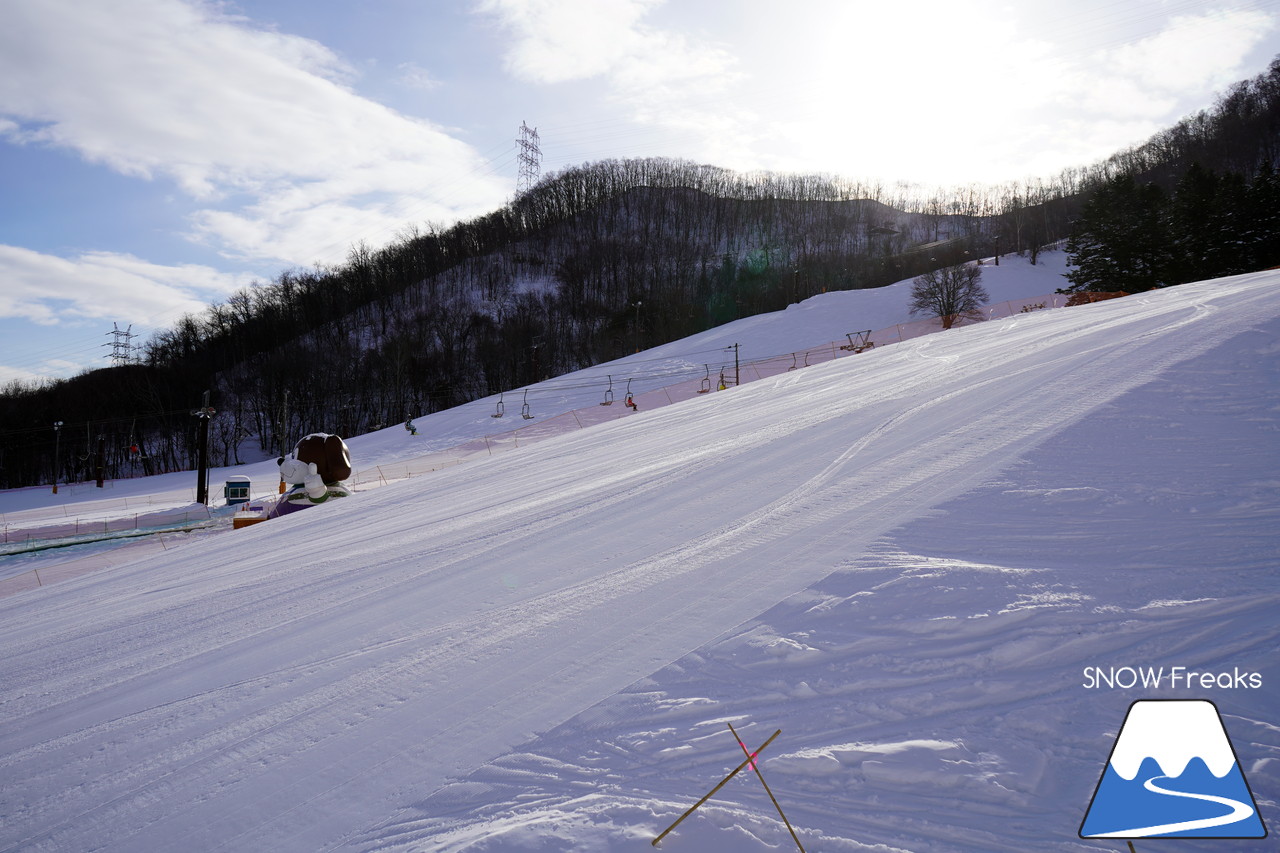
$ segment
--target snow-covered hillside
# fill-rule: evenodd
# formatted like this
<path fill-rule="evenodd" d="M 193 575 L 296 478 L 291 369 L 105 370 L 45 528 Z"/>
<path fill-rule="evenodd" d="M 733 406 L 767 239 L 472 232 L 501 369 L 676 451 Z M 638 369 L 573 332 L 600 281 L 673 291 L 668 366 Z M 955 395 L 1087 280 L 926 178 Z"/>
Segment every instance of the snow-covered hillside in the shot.
<path fill-rule="evenodd" d="M 733 344 L 740 344 L 738 355 L 745 364 L 817 347 L 824 350 L 831 341 L 844 342 L 847 332 L 865 329 L 884 330 L 880 344 L 899 338 L 899 325 L 909 322 L 910 280 L 882 288 L 821 294 L 782 311 L 731 322 L 696 336 L 504 394 L 507 418 L 492 419 L 499 397 L 494 396 L 415 420 L 420 434 L 411 438 L 400 425 L 347 439 L 358 472 L 394 464 L 484 437 L 504 434 L 527 424 L 519 417 L 527 390 L 534 426 L 573 410 L 597 406 L 612 376 L 617 403 L 629 387 L 640 395 L 692 377 L 703 377 L 705 369 L 726 370 L 732 383 Z M 56 497 L 43 488 L 0 491 L 0 518 L 6 529 L 5 542 L 22 540 L 26 529 L 65 523 L 68 518 L 95 520 L 168 509 L 189 509 L 196 494 L 194 473 L 186 472 L 111 482 L 102 491 L 89 484 L 63 485 Z M 991 298 L 991 311 L 1033 298 L 1041 299 L 1064 285 L 1065 254 L 1045 251 L 1036 266 L 1010 255 L 999 266 L 987 262 L 982 281 Z M 279 476 L 273 459 L 261 463 L 213 469 L 211 498 L 218 499 L 217 485 L 229 475 L 249 475 L 258 494 L 274 493 Z M 333 429 L 328 424 L 317 423 L 311 429 Z"/>
<path fill-rule="evenodd" d="M 1136 698 L 1213 698 L 1266 823 L 1280 815 L 1279 623 L 1280 483 L 1280 272 L 1218 280 L 1088 306 L 1020 315 L 884 347 L 391 484 L 242 531 L 202 536 L 116 567 L 1 600 L 0 850 L 640 850 L 742 759 L 727 722 L 753 747 L 781 728 L 759 765 L 808 851 L 1117 850 L 1076 834 L 1129 703 Z M 661 843 L 664 850 L 759 851 L 795 848 L 758 780 L 744 771 Z M 1260 673 L 1260 686 L 1099 687 L 1088 668 L 1177 667 L 1201 673 Z M 463 429 L 424 419 L 431 442 Z M 1223 849 L 1212 842 L 1183 841 L 1180 849 Z"/>

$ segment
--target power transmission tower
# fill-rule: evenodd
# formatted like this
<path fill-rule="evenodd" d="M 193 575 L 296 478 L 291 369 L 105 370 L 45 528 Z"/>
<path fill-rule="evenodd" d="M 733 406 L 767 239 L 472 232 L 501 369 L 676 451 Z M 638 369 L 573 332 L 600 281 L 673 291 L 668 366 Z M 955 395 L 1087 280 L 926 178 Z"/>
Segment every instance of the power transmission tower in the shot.
<path fill-rule="evenodd" d="M 520 151 L 518 155 L 519 171 L 517 186 L 517 194 L 523 194 L 533 187 L 538 180 L 542 155 L 539 145 L 539 136 L 536 128 L 529 128 L 523 120 L 517 142 Z"/>
<path fill-rule="evenodd" d="M 120 366 L 128 364 L 133 360 L 133 354 L 137 348 L 131 345 L 131 339 L 136 336 L 131 333 L 131 324 L 123 331 L 118 328 L 118 324 L 113 323 L 114 330 L 105 334 L 113 337 L 113 341 L 101 346 L 111 346 L 112 352 L 107 357 L 111 359 L 113 366 Z"/>

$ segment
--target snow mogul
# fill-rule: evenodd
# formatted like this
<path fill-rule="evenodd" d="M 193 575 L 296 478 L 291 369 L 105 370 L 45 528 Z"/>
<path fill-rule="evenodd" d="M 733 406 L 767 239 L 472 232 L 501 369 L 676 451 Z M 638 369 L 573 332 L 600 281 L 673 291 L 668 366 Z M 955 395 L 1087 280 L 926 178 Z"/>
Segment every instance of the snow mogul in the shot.
<path fill-rule="evenodd" d="M 325 502 L 331 498 L 350 496 L 352 493 L 343 481 L 351 475 L 352 470 L 348 447 L 340 436 L 321 433 L 315 433 L 306 436 L 297 443 L 291 454 L 277 460 L 282 481 L 292 486 L 281 495 L 268 517 L 276 517 Z"/>

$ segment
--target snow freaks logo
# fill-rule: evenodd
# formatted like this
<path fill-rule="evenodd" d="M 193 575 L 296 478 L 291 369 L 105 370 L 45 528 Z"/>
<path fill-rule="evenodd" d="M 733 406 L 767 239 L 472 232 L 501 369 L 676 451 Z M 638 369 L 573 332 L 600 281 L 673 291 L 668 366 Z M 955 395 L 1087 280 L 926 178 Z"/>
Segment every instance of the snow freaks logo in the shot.
<path fill-rule="evenodd" d="M 1206 700 L 1138 700 L 1131 704 L 1079 831 L 1080 838 L 1118 838 L 1129 839 L 1183 837 L 1226 839 L 1261 839 L 1268 834 L 1215 704 Z"/>
<path fill-rule="evenodd" d="M 1145 689 L 1157 689 L 1163 687 L 1174 689 L 1260 689 L 1263 684 L 1261 673 L 1243 672 L 1237 667 L 1230 672 L 1196 672 L 1182 666 L 1164 667 L 1098 667 L 1090 666 L 1084 668 L 1082 686 L 1087 689 L 1114 688 L 1130 689 L 1139 686 Z"/>

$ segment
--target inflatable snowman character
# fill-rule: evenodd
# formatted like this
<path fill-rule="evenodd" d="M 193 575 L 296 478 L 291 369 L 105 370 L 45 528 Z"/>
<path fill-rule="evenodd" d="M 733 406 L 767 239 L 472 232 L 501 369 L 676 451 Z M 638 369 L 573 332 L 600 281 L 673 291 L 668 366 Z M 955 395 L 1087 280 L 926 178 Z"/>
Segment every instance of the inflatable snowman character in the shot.
<path fill-rule="evenodd" d="M 281 496 L 272 515 L 280 515 L 324 502 L 330 498 L 347 496 L 351 494 L 344 481 L 352 472 L 348 447 L 340 436 L 314 432 L 299 441 L 290 455 L 277 460 L 282 481 L 293 486 Z"/>

